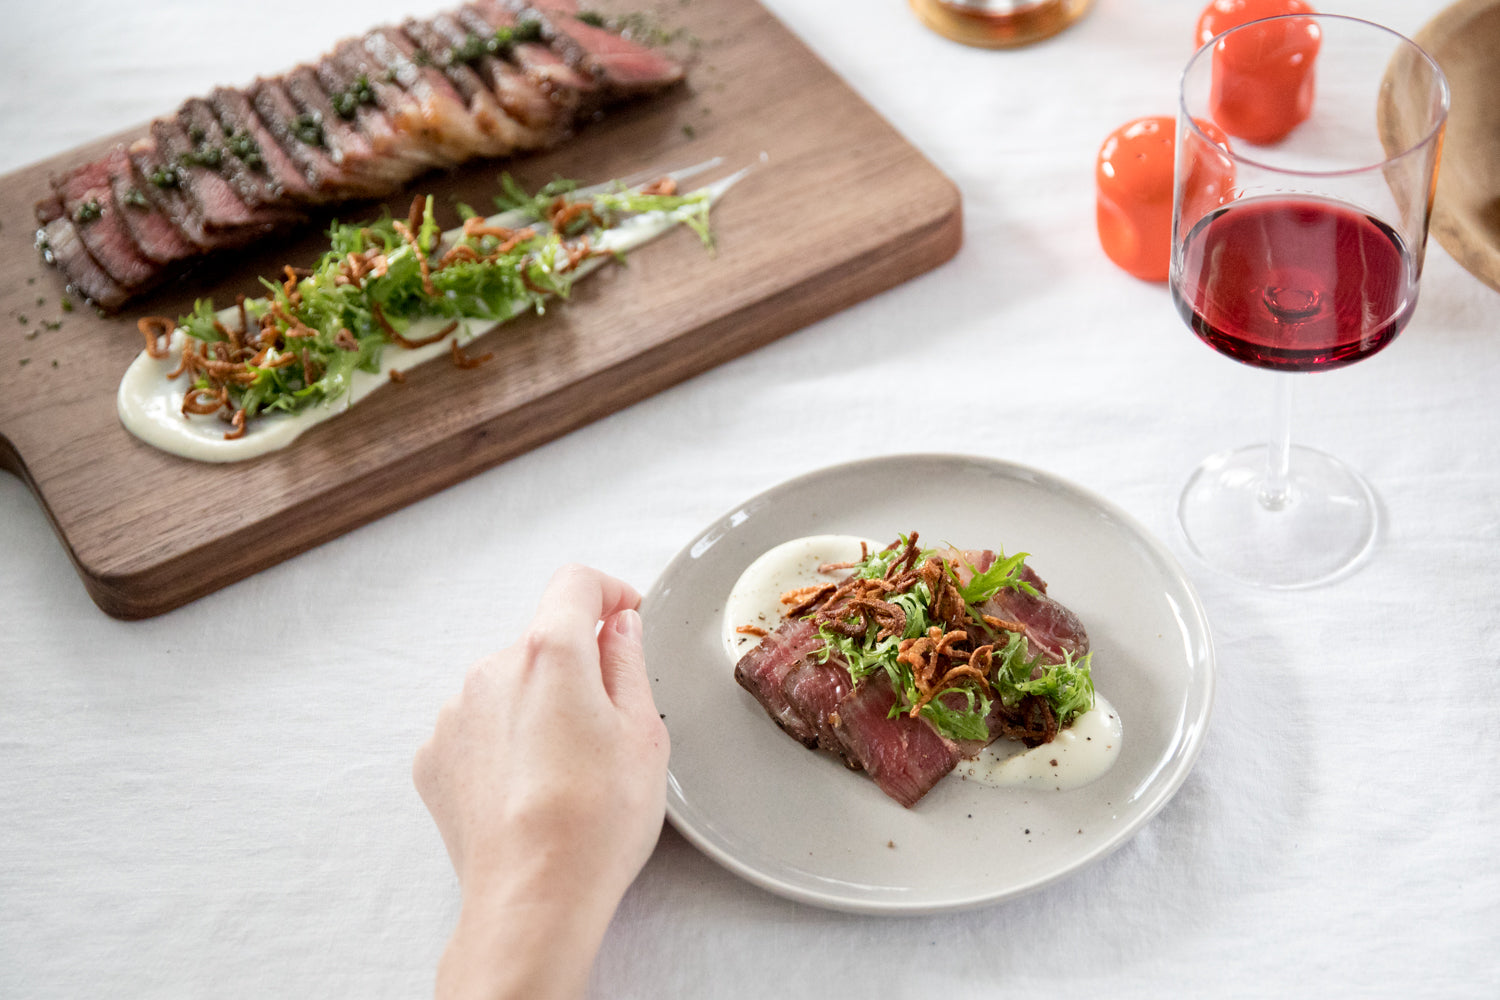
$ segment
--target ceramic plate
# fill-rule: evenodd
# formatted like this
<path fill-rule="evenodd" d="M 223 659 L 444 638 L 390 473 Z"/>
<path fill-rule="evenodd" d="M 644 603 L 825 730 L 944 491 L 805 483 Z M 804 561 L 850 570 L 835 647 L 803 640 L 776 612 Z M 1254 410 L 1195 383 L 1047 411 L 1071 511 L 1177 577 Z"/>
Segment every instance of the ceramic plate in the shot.
<path fill-rule="evenodd" d="M 1131 837 L 1176 792 L 1198 755 L 1210 713 L 1215 668 L 1209 630 L 1197 595 L 1168 551 L 1121 510 L 1075 485 L 1034 469 L 985 458 L 918 454 L 868 460 L 811 473 L 748 500 L 707 528 L 673 560 L 642 602 L 646 649 L 656 700 L 672 737 L 667 812 L 685 838 L 733 872 L 773 892 L 814 905 L 868 913 L 931 913 L 994 903 L 1045 886 L 1107 855 Z M 1096 688 L 1119 710 L 1124 743 L 1114 768 L 1092 784 L 1069 791 L 1000 788 L 948 776 L 914 807 L 906 810 L 830 754 L 809 751 L 783 733 L 736 681 L 721 635 L 724 600 L 746 565 L 777 543 L 810 534 L 835 533 L 887 539 L 916 529 L 929 543 L 1030 552 L 1030 563 L 1048 583 L 1048 593 L 1077 612 L 1090 634 Z"/>

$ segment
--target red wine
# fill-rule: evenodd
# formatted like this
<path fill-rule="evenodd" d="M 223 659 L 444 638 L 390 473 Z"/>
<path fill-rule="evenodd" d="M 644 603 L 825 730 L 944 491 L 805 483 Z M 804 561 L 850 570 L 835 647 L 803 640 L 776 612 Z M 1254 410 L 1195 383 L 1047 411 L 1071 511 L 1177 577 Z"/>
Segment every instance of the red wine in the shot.
<path fill-rule="evenodd" d="M 1286 371 L 1326 370 L 1347 365 L 1380 351 L 1401 331 L 1416 304 L 1417 275 L 1411 254 L 1392 227 L 1346 204 L 1310 197 L 1265 197 L 1239 200 L 1201 219 L 1185 238 L 1172 288 L 1177 308 L 1194 332 L 1214 349 L 1246 364 Z"/>

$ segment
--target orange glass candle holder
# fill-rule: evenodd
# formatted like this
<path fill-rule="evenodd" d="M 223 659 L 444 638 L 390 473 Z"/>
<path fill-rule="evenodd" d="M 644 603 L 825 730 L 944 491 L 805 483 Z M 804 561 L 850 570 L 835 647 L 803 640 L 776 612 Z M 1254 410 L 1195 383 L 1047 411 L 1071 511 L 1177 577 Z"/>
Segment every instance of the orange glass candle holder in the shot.
<path fill-rule="evenodd" d="M 1210 109 L 1216 123 L 1230 135 L 1258 145 L 1277 143 L 1310 115 L 1314 97 L 1315 63 L 1322 35 L 1315 20 L 1290 17 L 1253 26 L 1217 43 L 1213 56 Z M 1201 14 L 1195 36 L 1202 45 L 1224 31 L 1262 18 L 1314 13 L 1313 8 L 1302 0 L 1216 0 Z"/>
<path fill-rule="evenodd" d="M 1177 156 L 1174 116 L 1150 116 L 1128 122 L 1111 133 L 1101 146 L 1096 162 L 1096 215 L 1099 240 L 1107 256 L 1118 266 L 1144 281 L 1166 282 L 1170 268 L 1174 173 Z M 1192 149 L 1184 159 L 1189 175 L 1185 188 L 1198 205 L 1218 205 L 1230 198 L 1234 175 L 1231 162 L 1213 149 Z M 1200 120 L 1196 123 L 1219 145 L 1227 150 L 1227 139 L 1214 125 Z"/>

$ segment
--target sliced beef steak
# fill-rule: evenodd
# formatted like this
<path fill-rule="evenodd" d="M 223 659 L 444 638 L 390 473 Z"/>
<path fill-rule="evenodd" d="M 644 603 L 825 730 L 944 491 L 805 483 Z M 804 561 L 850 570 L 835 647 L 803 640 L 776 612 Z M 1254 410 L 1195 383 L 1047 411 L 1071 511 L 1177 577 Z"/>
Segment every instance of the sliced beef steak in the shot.
<path fill-rule="evenodd" d="M 955 767 L 962 756 L 958 745 L 940 734 L 925 718 L 912 718 L 904 713 L 890 714 L 897 698 L 884 674 L 876 674 L 839 705 L 834 728 L 841 740 L 846 760 L 868 772 L 877 785 L 889 796 L 909 808 Z"/>
<path fill-rule="evenodd" d="M 56 189 L 42 195 L 35 208 L 46 239 L 58 246 L 49 258 L 83 294 L 112 310 L 205 253 L 246 244 L 308 217 L 308 207 L 342 200 L 391 197 L 426 170 L 449 168 L 472 159 L 547 148 L 566 138 L 574 123 L 603 104 L 671 86 L 684 77 L 680 65 L 578 19 L 575 7 L 560 0 L 538 7 L 486 0 L 423 20 L 412 19 L 346 39 L 321 59 L 239 89 L 220 88 L 153 122 L 148 136 L 52 180 Z"/>
<path fill-rule="evenodd" d="M 819 663 L 823 645 L 814 626 L 804 619 L 789 619 L 743 657 L 736 666 L 735 679 L 754 696 L 784 731 L 810 748 L 827 750 L 840 756 L 851 769 L 865 770 L 883 791 L 906 806 L 912 805 L 955 766 L 961 755 L 958 745 L 939 734 L 926 719 L 889 714 L 896 697 L 884 675 L 877 675 L 855 690 L 845 664 L 834 655 Z"/>

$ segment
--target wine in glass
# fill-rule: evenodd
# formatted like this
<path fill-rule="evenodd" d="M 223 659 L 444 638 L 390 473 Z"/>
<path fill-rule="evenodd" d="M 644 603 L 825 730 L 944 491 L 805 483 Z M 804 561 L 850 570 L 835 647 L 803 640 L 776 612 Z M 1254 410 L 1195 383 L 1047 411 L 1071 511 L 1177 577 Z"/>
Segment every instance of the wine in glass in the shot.
<path fill-rule="evenodd" d="M 1194 55 L 1180 80 L 1170 289 L 1179 313 L 1200 339 L 1229 358 L 1278 373 L 1271 443 L 1212 456 L 1196 470 L 1181 497 L 1178 514 L 1190 545 L 1207 563 L 1247 583 L 1282 588 L 1308 586 L 1339 577 L 1367 554 L 1377 534 L 1378 514 L 1373 493 L 1362 477 L 1332 456 L 1290 443 L 1290 389 L 1296 373 L 1336 369 L 1375 354 L 1396 338 L 1415 308 L 1448 101 L 1448 86 L 1437 64 L 1409 39 L 1371 22 L 1334 15 L 1300 14 L 1251 22 L 1217 36 Z M 1210 135 L 1205 120 L 1231 136 L 1226 146 Z"/>

